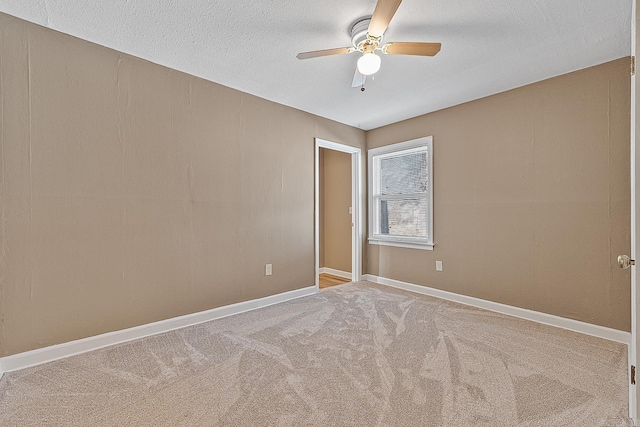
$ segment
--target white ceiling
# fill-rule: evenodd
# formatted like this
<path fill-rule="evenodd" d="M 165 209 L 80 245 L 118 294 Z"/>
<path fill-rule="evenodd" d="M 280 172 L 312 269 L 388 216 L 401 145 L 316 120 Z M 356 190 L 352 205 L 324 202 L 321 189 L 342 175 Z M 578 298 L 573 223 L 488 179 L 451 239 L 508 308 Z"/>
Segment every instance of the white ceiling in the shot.
<path fill-rule="evenodd" d="M 104 1 L 68 0 L 0 0 L 0 11 L 84 39 L 283 104 L 367 130 L 565 73 L 625 56 L 630 54 L 631 0 L 403 0 L 385 36 L 385 41 L 438 41 L 442 43 L 442 51 L 436 57 L 383 56 L 381 69 L 363 92 L 350 87 L 358 53 L 299 61 L 295 55 L 302 51 L 350 46 L 349 25 L 358 18 L 372 14 L 377 0 L 326 0 L 315 2 L 304 0 L 116 0 Z"/>

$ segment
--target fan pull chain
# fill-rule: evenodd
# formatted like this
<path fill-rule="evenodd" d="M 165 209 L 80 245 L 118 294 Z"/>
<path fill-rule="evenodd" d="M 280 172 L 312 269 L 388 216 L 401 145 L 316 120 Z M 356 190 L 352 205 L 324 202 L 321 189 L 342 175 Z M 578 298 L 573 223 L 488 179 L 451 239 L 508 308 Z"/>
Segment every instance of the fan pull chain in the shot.
<path fill-rule="evenodd" d="M 363 92 L 366 90 L 365 85 L 366 79 L 362 84 L 360 89 L 362 93 Z M 374 81 L 375 79 L 375 75 L 371 75 L 371 80 Z"/>

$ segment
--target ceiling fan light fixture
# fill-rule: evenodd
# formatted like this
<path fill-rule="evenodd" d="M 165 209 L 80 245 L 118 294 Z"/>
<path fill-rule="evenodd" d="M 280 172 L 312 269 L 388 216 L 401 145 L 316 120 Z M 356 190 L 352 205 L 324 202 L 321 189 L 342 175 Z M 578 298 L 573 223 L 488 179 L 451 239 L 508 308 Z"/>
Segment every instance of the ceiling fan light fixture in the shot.
<path fill-rule="evenodd" d="M 333 55 L 348 54 L 354 52 L 361 52 L 362 56 L 358 59 L 356 72 L 351 87 L 360 87 L 363 91 L 365 78 L 379 71 L 381 64 L 381 58 L 374 53 L 377 50 L 389 55 L 408 55 L 428 57 L 434 56 L 441 50 L 441 43 L 425 42 L 391 42 L 381 46 L 384 35 L 402 0 L 378 0 L 373 15 L 359 19 L 352 24 L 349 30 L 351 38 L 352 47 L 337 48 L 302 52 L 297 55 L 297 59 L 306 59 Z"/>
<path fill-rule="evenodd" d="M 381 62 L 381 58 L 373 52 L 365 52 L 362 57 L 358 59 L 357 64 L 357 69 L 361 74 L 366 76 L 371 75 L 377 72 L 380 68 Z"/>

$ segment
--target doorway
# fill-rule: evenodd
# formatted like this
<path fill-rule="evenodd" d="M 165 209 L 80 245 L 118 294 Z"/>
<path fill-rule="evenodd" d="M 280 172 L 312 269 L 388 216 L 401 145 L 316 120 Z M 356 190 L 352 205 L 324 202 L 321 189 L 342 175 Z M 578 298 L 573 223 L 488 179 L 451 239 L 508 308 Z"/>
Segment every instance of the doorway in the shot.
<path fill-rule="evenodd" d="M 351 155 L 345 152 L 319 147 L 319 154 L 319 281 L 319 289 L 350 282 L 352 278 L 352 243 L 351 239 L 352 217 Z"/>
<path fill-rule="evenodd" d="M 320 275 L 328 279 L 327 283 L 338 284 L 342 282 L 360 280 L 362 268 L 361 256 L 362 250 L 362 236 L 361 227 L 362 221 L 361 158 L 361 149 L 316 138 L 315 151 L 315 288 L 320 289 Z"/>

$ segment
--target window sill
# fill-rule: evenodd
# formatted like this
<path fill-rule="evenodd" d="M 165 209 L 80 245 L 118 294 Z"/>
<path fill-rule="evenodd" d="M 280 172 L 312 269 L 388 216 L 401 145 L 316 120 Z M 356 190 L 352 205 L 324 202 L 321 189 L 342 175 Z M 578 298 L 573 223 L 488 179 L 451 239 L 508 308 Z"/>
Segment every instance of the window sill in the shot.
<path fill-rule="evenodd" d="M 424 250 L 433 250 L 435 244 L 431 243 L 423 243 L 411 242 L 392 240 L 385 240 L 370 238 L 367 239 L 369 244 L 385 246 L 408 248 Z"/>

